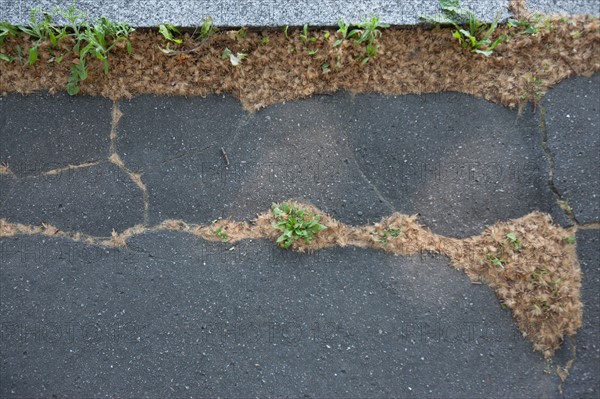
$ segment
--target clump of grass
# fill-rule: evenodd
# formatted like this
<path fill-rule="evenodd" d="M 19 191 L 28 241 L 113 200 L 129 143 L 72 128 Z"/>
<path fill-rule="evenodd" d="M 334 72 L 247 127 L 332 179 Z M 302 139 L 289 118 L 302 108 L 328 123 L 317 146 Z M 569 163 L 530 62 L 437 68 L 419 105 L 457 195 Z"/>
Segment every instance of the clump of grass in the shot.
<path fill-rule="evenodd" d="M 33 65 L 38 61 L 40 45 L 46 40 L 50 42 L 52 55 L 51 60 L 60 63 L 64 54 L 56 55 L 54 49 L 59 48 L 62 40 L 66 38 L 72 38 L 75 44 L 71 50 L 79 57 L 70 68 L 70 75 L 67 81 L 66 89 L 69 94 L 73 95 L 79 92 L 79 82 L 88 78 L 87 63 L 88 57 L 94 57 L 102 61 L 104 73 L 108 74 L 109 68 L 108 55 L 121 42 L 125 42 L 130 55 L 132 51 L 129 35 L 134 29 L 125 23 L 118 23 L 103 17 L 97 20 L 93 21 L 81 10 L 72 6 L 65 10 L 57 9 L 46 11 L 40 7 L 36 7 L 31 10 L 28 24 L 15 27 L 7 23 L 0 24 L 0 46 L 8 36 L 15 36 L 20 33 L 26 34 L 33 40 L 28 50 L 27 65 Z M 57 17 L 63 17 L 68 23 L 63 26 L 58 26 L 54 22 Z M 14 58 L 2 53 L 1 60 L 12 62 Z"/>
<path fill-rule="evenodd" d="M 274 218 L 272 223 L 272 227 L 283 232 L 276 240 L 280 247 L 287 249 L 298 240 L 302 240 L 309 245 L 318 233 L 326 229 L 324 225 L 320 224 L 321 215 L 315 214 L 300 207 L 296 204 L 292 202 L 285 202 L 278 205 L 273 202 L 272 207 Z"/>
<path fill-rule="evenodd" d="M 354 29 L 350 29 L 352 25 L 341 18 L 338 22 L 338 32 L 341 37 L 334 42 L 333 46 L 336 47 L 340 45 L 346 40 L 353 39 L 354 43 L 365 46 L 362 56 L 358 58 L 361 59 L 361 64 L 366 64 L 374 57 L 375 57 L 379 49 L 379 43 L 378 39 L 382 36 L 381 28 L 388 28 L 389 24 L 383 24 L 379 22 L 379 17 L 373 15 L 372 17 L 363 19 L 363 21 L 356 24 L 355 25 Z"/>
<path fill-rule="evenodd" d="M 501 35 L 492 42 L 492 36 L 498 24 L 499 15 L 490 25 L 476 18 L 472 11 L 462 8 L 459 0 L 440 0 L 441 14 L 430 16 L 421 16 L 421 19 L 428 23 L 454 26 L 453 37 L 458 40 L 462 48 L 469 48 L 472 53 L 482 54 L 487 57 L 491 55 L 496 47 L 501 43 L 508 40 L 508 35 Z"/>

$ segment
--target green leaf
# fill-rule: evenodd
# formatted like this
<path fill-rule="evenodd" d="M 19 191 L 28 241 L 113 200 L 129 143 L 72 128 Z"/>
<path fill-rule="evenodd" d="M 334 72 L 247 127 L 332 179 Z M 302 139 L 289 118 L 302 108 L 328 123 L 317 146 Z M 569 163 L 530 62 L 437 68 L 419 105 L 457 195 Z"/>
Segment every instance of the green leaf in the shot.
<path fill-rule="evenodd" d="M 2 53 L 0 53 L 0 60 L 10 63 L 15 59 L 10 57 Z"/>
<path fill-rule="evenodd" d="M 31 65 L 35 64 L 35 63 L 38 59 L 38 49 L 37 47 L 36 47 L 29 48 L 29 52 L 28 50 L 29 55 L 28 64 Z"/>

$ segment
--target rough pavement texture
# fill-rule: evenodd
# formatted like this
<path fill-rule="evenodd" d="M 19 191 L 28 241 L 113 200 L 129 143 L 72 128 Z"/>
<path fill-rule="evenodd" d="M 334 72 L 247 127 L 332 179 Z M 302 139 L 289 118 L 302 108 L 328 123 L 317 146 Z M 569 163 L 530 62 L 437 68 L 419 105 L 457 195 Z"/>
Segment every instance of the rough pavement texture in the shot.
<path fill-rule="evenodd" d="M 486 225 L 493 224 L 495 220 L 517 218 L 535 209 L 550 213 L 556 222 L 563 224 L 565 220 L 563 212 L 557 207 L 547 183 L 548 165 L 541 147 L 537 121 L 528 110 L 519 117 L 515 111 L 459 93 L 444 93 L 419 96 L 409 95 L 391 99 L 378 95 L 360 95 L 355 98 L 349 135 L 352 147 L 365 175 L 393 205 L 398 212 L 409 214 L 420 213 L 425 224 L 437 233 L 462 237 L 480 233 Z"/>
<path fill-rule="evenodd" d="M 579 223 L 600 222 L 600 74 L 595 74 L 592 78 L 581 77 L 570 79 L 559 84 L 544 98 L 542 105 L 545 111 L 545 121 L 548 146 L 554 162 L 554 170 L 553 183 L 561 197 L 569 203 L 573 210 L 574 215 Z"/>
<path fill-rule="evenodd" d="M 508 311 L 503 310 L 488 286 L 472 284 L 443 257 L 396 257 L 373 251 L 337 248 L 310 255 L 285 252 L 265 241 L 218 245 L 180 233 L 146 233 L 130 239 L 127 251 L 90 246 L 64 239 L 38 236 L 4 237 L 0 242 L 0 397 L 40 397 L 286 396 L 333 397 L 561 397 L 559 376 L 543 372 L 568 363 L 573 343 L 578 352 L 563 389 L 566 397 L 598 397 L 598 230 L 579 230 L 576 241 L 583 272 L 584 328 L 558 352 L 551 368 L 519 333 Z M 11 172 L 0 175 L 0 219 L 29 224 L 51 223 L 61 229 L 105 236 L 143 222 L 147 204 L 150 225 L 171 217 L 204 224 L 218 217 L 248 218 L 269 208 L 270 202 L 294 198 L 309 201 L 339 219 L 352 224 L 366 224 L 394 212 L 421 212 L 421 221 L 437 233 L 460 236 L 478 233 L 484 226 L 539 210 L 551 213 L 558 223 L 569 223 L 555 201 L 561 187 L 556 181 L 562 163 L 587 167 L 598 160 L 595 153 L 568 149 L 554 153 L 561 134 L 551 135 L 552 121 L 547 126 L 547 143 L 553 159 L 554 185 L 548 183 L 550 168 L 537 116 L 527 109 L 522 115 L 468 96 L 449 93 L 424 96 L 388 97 L 337 93 L 270 107 L 253 114 L 245 113 L 233 97 L 211 96 L 205 99 L 139 97 L 118 104 L 123 114 L 110 141 L 112 103 L 88 98 L 3 97 L 0 130 L 0 163 L 8 163 Z M 594 87 L 575 82 L 581 94 L 570 101 L 576 110 L 600 95 Z M 586 180 L 576 180 L 578 198 L 587 199 Z M 577 140 L 590 143 L 596 133 L 588 122 L 586 134 Z M 46 174 L 57 167 L 26 167 L 58 163 L 60 167 L 80 165 Z M 108 162 L 113 148 L 125 165 Z M 141 189 L 132 173 L 139 173 L 147 192 Z M 545 104 L 547 121 L 552 111 L 551 102 Z M 39 108 L 40 118 L 31 117 Z"/>
<path fill-rule="evenodd" d="M 123 0 L 75 0 L 77 7 L 96 17 L 103 15 L 118 20 L 129 22 L 135 26 L 154 26 L 166 22 L 181 26 L 199 26 L 205 17 L 211 16 L 217 26 L 282 26 L 286 25 L 299 26 L 307 23 L 311 25 L 336 25 L 339 18 L 356 22 L 367 16 L 378 15 L 383 23 L 398 25 L 409 25 L 418 24 L 420 16 L 439 13 L 439 2 L 435 0 L 404 2 L 393 2 L 377 0 L 357 1 L 347 1 L 331 0 L 323 2 L 261 0 L 232 0 L 213 2 L 156 1 L 130 2 Z M 72 0 L 1 0 L 0 5 L 0 20 L 7 20 L 13 23 L 27 23 L 29 9 L 39 5 L 46 9 L 57 7 L 66 8 L 72 4 Z M 594 15 L 600 14 L 596 0 L 535 0 L 527 3 L 531 10 L 551 13 L 564 12 L 571 14 L 588 13 Z M 510 16 L 507 1 L 493 0 L 478 1 L 464 0 L 460 4 L 470 9 L 481 19 L 491 21 L 499 14 L 502 20 Z"/>
<path fill-rule="evenodd" d="M 86 168 L 70 170 L 54 175 L 44 175 L 24 178 L 12 184 L 12 188 L 1 204 L 1 217 L 16 222 L 34 225 L 49 223 L 62 230 L 73 230 L 99 236 L 110 236 L 113 230 L 120 231 L 144 221 L 144 207 L 143 198 L 140 190 L 125 172 L 114 165 L 105 162 L 99 165 Z"/>
<path fill-rule="evenodd" d="M 578 332 L 576 339 L 577 350 L 577 357 L 571 370 L 571 374 L 564 387 L 565 398 L 597 398 L 600 394 L 600 295 L 598 291 L 600 284 L 600 230 L 582 230 L 577 233 L 577 250 L 583 274 L 582 299 L 584 306 L 583 328 Z"/>
<path fill-rule="evenodd" d="M 40 94 L 28 96 L 13 94 L 0 98 L 0 140 L 3 144 L 0 148 L 0 160 L 9 165 L 13 173 L 19 177 L 39 174 L 53 170 L 106 158 L 109 151 L 112 103 L 108 100 L 98 97 L 71 97 L 63 93 L 54 95 Z"/>
<path fill-rule="evenodd" d="M 4 339 L 2 343 L 2 397 L 87 397 L 91 396 L 146 397 L 182 396 L 369 397 L 411 396 L 420 397 L 558 397 L 558 377 L 544 374 L 545 362 L 519 334 L 508 312 L 501 309 L 492 291 L 484 285 L 474 286 L 462 273 L 448 266 L 446 259 L 427 256 L 400 258 L 378 252 L 349 249 L 327 250 L 313 257 L 298 254 L 286 255 L 268 242 L 243 243 L 230 252 L 224 244 L 208 244 L 199 239 L 178 233 L 154 233 L 132 239 L 132 252 L 107 250 L 90 256 L 80 255 L 96 249 L 52 238 L 43 243 L 44 256 L 34 259 L 28 251 L 40 241 L 32 237 L 1 240 L 4 256 L 1 311 Z M 60 259 L 59 254 L 75 253 L 72 258 Z"/>

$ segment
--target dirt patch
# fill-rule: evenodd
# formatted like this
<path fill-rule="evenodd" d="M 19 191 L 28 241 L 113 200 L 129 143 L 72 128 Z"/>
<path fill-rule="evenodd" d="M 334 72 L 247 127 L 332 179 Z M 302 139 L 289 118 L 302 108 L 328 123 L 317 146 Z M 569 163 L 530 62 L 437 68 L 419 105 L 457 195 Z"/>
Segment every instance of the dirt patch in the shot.
<path fill-rule="evenodd" d="M 582 305 L 580 299 L 581 273 L 576 254 L 576 247 L 568 238 L 575 235 L 575 229 L 565 229 L 552 223 L 550 216 L 542 213 L 533 213 L 519 219 L 499 223 L 486 229 L 481 235 L 462 239 L 450 238 L 435 234 L 417 223 L 416 217 L 396 213 L 373 225 L 356 227 L 343 224 L 309 205 L 298 205 L 302 208 L 322 215 L 321 222 L 327 228 L 316 235 L 310 246 L 299 240 L 290 247 L 294 250 L 309 252 L 324 248 L 352 246 L 378 249 L 398 255 L 412 255 L 424 252 L 445 254 L 455 268 L 463 270 L 473 282 L 485 282 L 495 291 L 502 304 L 511 310 L 520 330 L 533 344 L 534 350 L 542 352 L 546 358 L 551 358 L 565 336 L 574 335 L 582 322 Z M 269 210 L 248 223 L 221 219 L 207 227 L 178 220 L 167 220 L 153 227 L 135 226 L 121 233 L 113 232 L 112 237 L 94 237 L 76 232 L 64 232 L 51 225 L 31 226 L 10 223 L 0 219 L 0 237 L 37 234 L 67 238 L 93 245 L 127 248 L 127 239 L 151 231 L 177 231 L 197 236 L 209 241 L 226 241 L 230 243 L 248 239 L 269 239 L 274 241 L 282 232 L 273 228 L 274 214 Z"/>
<path fill-rule="evenodd" d="M 200 44 L 186 36 L 181 49 L 187 51 L 173 56 L 165 55 L 159 48 L 168 46 L 165 40 L 157 31 L 137 31 L 132 34 L 133 53 L 130 57 L 123 47 L 110 55 L 110 73 L 104 76 L 101 60 L 93 59 L 88 62 L 88 79 L 81 84 L 81 93 L 118 99 L 144 93 L 167 95 L 203 96 L 213 93 L 231 93 L 239 98 L 246 109 L 253 110 L 275 103 L 338 90 L 354 92 L 377 92 L 390 95 L 454 91 L 475 95 L 513 108 L 526 101 L 536 101 L 551 86 L 572 75 L 590 75 L 600 69 L 600 31 L 598 18 L 583 16 L 564 18 L 556 16 L 535 37 L 512 30 L 510 42 L 501 44 L 489 58 L 462 50 L 448 29 L 428 29 L 424 27 L 385 30 L 380 40 L 380 51 L 376 58 L 364 66 L 359 61 L 364 49 L 348 40 L 338 47 L 332 47 L 337 35 L 333 29 L 325 40 L 326 30 L 312 31 L 310 35 L 317 38 L 316 42 L 303 43 L 297 31 L 290 33 L 289 39 L 280 31 L 248 32 L 244 39 L 229 32 L 218 33 Z M 63 91 L 66 84 L 69 68 L 76 59 L 69 50 L 72 44 L 64 42 L 65 57 L 60 64 L 52 61 L 48 42 L 40 46 L 40 60 L 34 66 L 0 62 L 0 92 L 28 93 L 36 90 Z M 2 52 L 15 56 L 20 48 L 23 55 L 30 44 L 27 37 L 9 37 Z M 250 55 L 236 68 L 221 55 L 225 48 Z M 494 36 L 509 32 L 507 27 L 500 27 Z"/>

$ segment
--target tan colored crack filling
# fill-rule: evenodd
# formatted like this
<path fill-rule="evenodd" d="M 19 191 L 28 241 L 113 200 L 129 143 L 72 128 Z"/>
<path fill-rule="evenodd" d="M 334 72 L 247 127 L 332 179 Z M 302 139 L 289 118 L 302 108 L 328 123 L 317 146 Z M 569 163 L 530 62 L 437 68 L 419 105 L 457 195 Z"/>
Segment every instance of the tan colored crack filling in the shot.
<path fill-rule="evenodd" d="M 424 252 L 445 254 L 452 266 L 465 272 L 473 282 L 485 282 L 493 289 L 504 306 L 510 308 L 520 330 L 533 344 L 534 350 L 540 351 L 549 359 L 560 345 L 565 335 L 574 335 L 582 323 L 582 305 L 580 299 L 581 276 L 575 245 L 565 243 L 564 238 L 575 234 L 575 228 L 565 229 L 552 223 L 549 215 L 535 212 L 518 219 L 499 223 L 485 229 L 481 235 L 462 239 L 441 236 L 418 224 L 416 217 L 395 213 L 373 225 L 353 227 L 322 214 L 321 222 L 328 228 L 319 233 L 310 245 L 298 240 L 292 246 L 293 251 L 312 251 L 326 248 L 351 246 L 376 249 L 403 256 Z M 206 226 L 186 223 L 180 220 L 167 220 L 155 226 L 135 226 L 120 233 L 114 232 L 110 238 L 95 237 L 76 232 L 64 232 L 51 225 L 29 226 L 0 220 L 0 237 L 10 237 L 18 235 L 41 235 L 67 238 L 93 245 L 126 248 L 128 238 L 153 231 L 171 231 L 182 232 L 213 241 L 222 241 L 215 232 L 220 228 L 227 236 L 230 243 L 248 239 L 276 239 L 281 232 L 272 227 L 273 215 L 270 210 L 249 222 L 237 222 L 225 219 Z M 505 237 L 509 233 L 514 233 L 523 245 L 519 250 Z M 387 237 L 384 243 L 381 237 L 391 229 L 403 231 L 399 237 Z M 496 266 L 487 260 L 489 255 L 503 260 L 503 267 Z M 321 214 L 317 209 L 309 205 L 300 205 L 305 209 Z"/>
<path fill-rule="evenodd" d="M 123 48 L 110 54 L 110 74 L 104 75 L 101 61 L 93 58 L 88 61 L 88 79 L 81 84 L 81 94 L 100 95 L 115 99 L 146 93 L 165 95 L 203 96 L 213 93 L 231 93 L 240 99 L 246 110 L 257 110 L 270 104 L 309 96 L 313 94 L 346 90 L 354 93 L 377 92 L 390 95 L 414 94 L 456 91 L 474 95 L 511 107 L 534 100 L 556 83 L 573 75 L 590 75 L 600 70 L 600 31 L 598 18 L 582 15 L 572 17 L 548 16 L 552 24 L 534 36 L 521 34 L 504 26 L 498 28 L 493 38 L 503 33 L 511 33 L 510 42 L 499 45 L 490 57 L 473 54 L 459 46 L 450 29 L 430 29 L 420 26 L 404 29 L 387 29 L 383 31 L 378 55 L 366 65 L 361 65 L 360 58 L 365 49 L 349 40 L 337 47 L 332 46 L 337 37 L 334 28 L 326 40 L 324 30 L 312 31 L 311 36 L 319 36 L 315 43 L 303 43 L 295 29 L 287 40 L 280 30 L 250 31 L 243 40 L 225 31 L 212 36 L 196 51 L 169 56 L 160 51 L 159 46 L 166 47 L 166 40 L 155 30 L 140 30 L 132 34 L 133 53 L 130 57 Z M 53 92 L 64 90 L 71 65 L 76 57 L 71 50 L 72 43 L 63 42 L 65 55 L 61 63 L 50 62 L 49 42 L 40 45 L 40 59 L 34 66 L 0 62 L 0 92 L 26 93 L 43 89 Z M 2 51 L 15 57 L 19 45 L 24 55 L 31 42 L 27 37 L 8 37 Z M 239 67 L 235 67 L 221 57 L 225 48 L 249 54 Z M 184 51 L 198 46 L 198 42 L 186 36 L 180 49 Z M 515 0 L 514 7 L 522 9 L 523 3 Z M 270 39 L 267 45 L 260 44 L 264 37 Z M 308 50 L 319 51 L 311 56 Z M 328 71 L 323 70 L 324 63 L 328 65 Z"/>

